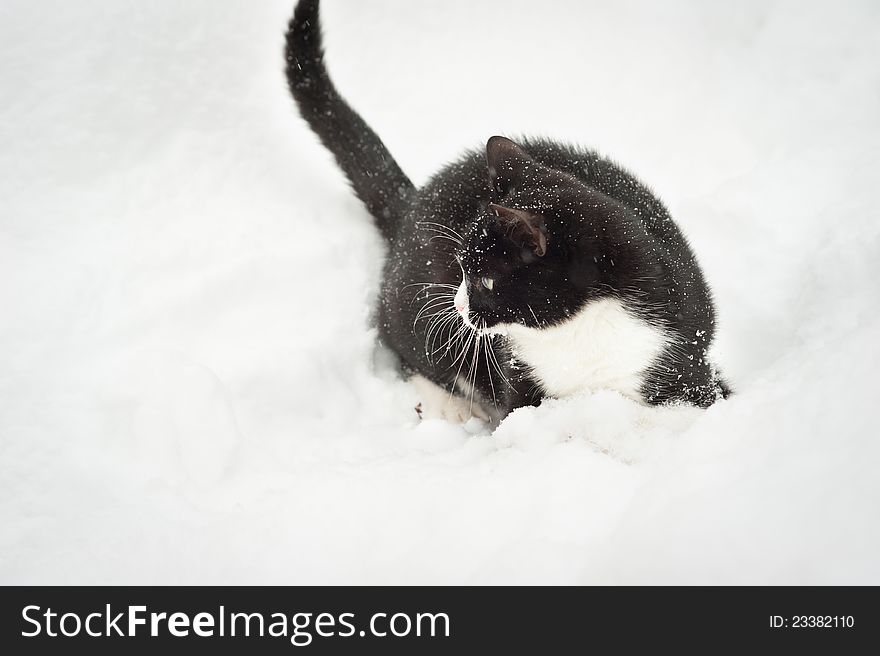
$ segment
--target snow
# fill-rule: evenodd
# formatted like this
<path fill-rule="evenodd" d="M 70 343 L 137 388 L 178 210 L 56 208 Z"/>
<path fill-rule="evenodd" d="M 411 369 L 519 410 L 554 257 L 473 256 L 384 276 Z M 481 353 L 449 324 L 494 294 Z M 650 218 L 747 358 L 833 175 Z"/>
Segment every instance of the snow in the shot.
<path fill-rule="evenodd" d="M 296 115 L 282 77 L 282 37 L 292 2 L 78 2 L 6 0 L 0 12 L 0 399 L 0 582 L 7 584 L 607 583 L 880 584 L 880 492 L 877 396 L 880 242 L 876 197 L 880 144 L 880 6 L 873 2 L 530 2 L 323 2 L 329 65 L 339 87 L 379 133 L 417 184 L 460 152 L 495 134 L 540 134 L 590 145 L 614 156 L 659 191 L 691 240 L 715 292 L 721 321 L 716 357 L 738 394 L 708 410 L 642 407 L 608 391 L 517 410 L 490 436 L 484 426 L 417 420 L 415 392 L 394 375 L 369 323 L 383 254 L 379 236 L 326 153 Z"/>

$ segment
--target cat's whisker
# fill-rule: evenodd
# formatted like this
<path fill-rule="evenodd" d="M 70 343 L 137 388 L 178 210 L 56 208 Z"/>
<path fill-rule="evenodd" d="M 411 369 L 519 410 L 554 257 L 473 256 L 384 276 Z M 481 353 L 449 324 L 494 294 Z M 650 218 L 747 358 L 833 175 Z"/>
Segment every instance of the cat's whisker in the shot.
<path fill-rule="evenodd" d="M 425 302 L 418 311 L 414 320 L 414 323 L 429 313 L 438 310 L 444 306 L 453 307 L 453 300 L 446 298 L 432 298 Z"/>
<path fill-rule="evenodd" d="M 489 344 L 488 352 L 490 355 L 497 371 L 502 380 L 507 384 L 510 389 L 514 389 L 513 385 L 505 374 L 501 366 L 493 347 L 492 336 L 488 336 Z"/>
<path fill-rule="evenodd" d="M 416 286 L 431 287 L 437 287 L 457 289 L 458 286 L 453 284 L 432 282 L 416 282 L 404 286 L 400 289 L 406 289 L 410 287 Z"/>
<path fill-rule="evenodd" d="M 426 313 L 439 308 L 448 303 L 448 298 L 432 298 L 427 301 L 418 312 L 415 317 L 413 324 L 413 330 L 415 330 L 415 326 L 418 321 L 423 318 Z"/>
<path fill-rule="evenodd" d="M 458 333 L 458 337 L 456 341 L 456 345 L 459 351 L 449 369 L 459 364 L 459 370 L 456 376 L 456 381 L 461 371 L 463 364 L 467 357 L 470 351 L 470 345 L 472 341 L 477 338 L 477 333 L 472 327 L 466 324 L 462 323 Z M 459 359 L 461 360 L 460 364 Z"/>
<path fill-rule="evenodd" d="M 422 230 L 424 230 L 446 237 L 455 241 L 460 241 L 460 237 L 459 237 L 454 233 L 438 227 L 431 225 L 427 225 L 423 224 L 419 226 Z"/>
<path fill-rule="evenodd" d="M 432 333 L 441 323 L 449 318 L 449 312 L 448 308 L 444 308 L 428 316 L 430 317 L 425 329 L 426 348 L 427 350 L 427 341 L 430 337 Z"/>
<path fill-rule="evenodd" d="M 468 366 L 464 379 L 468 384 L 470 389 L 463 390 L 466 398 L 469 402 L 469 411 L 473 413 L 473 405 L 476 399 L 476 380 L 479 374 L 480 364 L 480 350 L 486 348 L 483 356 L 486 361 L 493 404 L 498 410 L 498 402 L 496 389 L 492 377 L 492 363 L 500 369 L 497 359 L 491 347 L 491 336 L 485 332 L 486 322 L 474 312 L 471 325 L 462 323 L 455 332 L 451 334 L 445 343 L 432 353 L 445 348 L 447 352 L 457 346 L 458 353 L 454 357 L 453 362 L 448 369 L 457 367 L 450 394 L 450 399 L 454 394 L 466 362 Z M 503 372 L 499 371 L 501 378 L 510 385 Z M 484 339 L 489 342 L 484 344 Z"/>
<path fill-rule="evenodd" d="M 412 283 L 414 284 L 403 286 L 402 290 L 412 287 L 421 286 L 421 289 L 417 290 L 410 301 L 411 305 L 420 300 L 424 300 L 426 303 L 440 299 L 447 299 L 452 301 L 458 288 L 456 286 L 439 283 Z"/>
<path fill-rule="evenodd" d="M 433 365 L 434 359 L 433 357 L 436 352 L 434 348 L 436 341 L 441 333 L 446 329 L 453 325 L 457 314 L 453 309 L 449 308 L 438 313 L 437 318 L 433 320 L 426 331 L 425 344 L 425 353 L 429 361 Z"/>
<path fill-rule="evenodd" d="M 540 327 L 540 323 L 530 304 L 527 304 L 527 306 L 534 319 L 535 319 L 536 325 Z"/>
<path fill-rule="evenodd" d="M 455 295 L 451 290 L 443 290 L 439 291 L 420 291 L 416 293 L 411 302 L 411 304 L 416 302 L 418 300 L 430 300 L 439 298 L 454 299 Z"/>
<path fill-rule="evenodd" d="M 461 239 L 463 238 L 462 235 L 452 228 L 450 226 L 436 222 L 426 222 L 424 221 L 420 224 L 426 225 L 430 225 L 445 231 Z"/>
<path fill-rule="evenodd" d="M 441 334 L 445 331 L 448 335 L 451 332 L 455 325 L 456 319 L 456 313 L 454 310 L 450 310 L 444 318 L 439 322 L 431 340 L 430 347 L 431 356 L 437 353 L 438 350 L 442 350 L 442 343 L 440 349 L 436 348 L 436 343 Z M 445 342 L 448 344 L 449 340 Z"/>
<path fill-rule="evenodd" d="M 459 247 L 463 245 L 461 240 L 449 234 L 435 229 L 429 228 L 430 231 L 436 233 L 429 238 L 428 239 L 428 244 L 438 239 L 444 239 L 450 242 Z"/>
<path fill-rule="evenodd" d="M 437 234 L 439 235 L 435 235 L 428 239 L 429 243 L 437 239 L 445 239 L 460 247 L 463 244 L 457 240 L 447 235 Z"/>
<path fill-rule="evenodd" d="M 456 354 L 453 359 L 457 359 L 457 348 L 465 334 L 466 326 L 460 326 L 455 332 L 451 333 L 447 340 L 433 351 L 431 355 L 433 356 L 442 351 L 442 357 L 452 352 Z M 453 322 L 450 326 L 450 331 L 455 324 Z"/>
<path fill-rule="evenodd" d="M 476 385 L 476 379 L 479 361 L 479 352 L 482 341 L 479 333 L 477 329 L 473 329 L 475 338 L 471 362 L 466 380 L 469 382 L 470 388 L 468 392 L 469 406 L 469 411 L 472 413 L 473 404 Z"/>
<path fill-rule="evenodd" d="M 445 303 L 449 303 L 450 307 L 455 299 L 455 296 L 442 296 L 435 294 L 434 295 L 423 297 L 424 301 L 421 308 L 419 309 L 419 313 L 427 305 L 440 302 Z"/>
<path fill-rule="evenodd" d="M 488 376 L 491 391 L 493 404 L 497 411 L 498 406 L 494 384 L 492 377 L 492 369 L 490 363 L 489 354 L 491 350 L 491 341 L 487 341 L 486 347 L 484 353 L 487 366 L 487 378 Z M 488 340 L 492 340 L 490 336 L 484 334 L 483 336 Z M 482 328 L 485 329 L 486 324 L 484 320 L 482 324 Z"/>
<path fill-rule="evenodd" d="M 441 223 L 426 221 L 421 221 L 416 224 L 425 229 L 448 234 L 454 236 L 459 243 L 461 243 L 463 239 L 462 235 L 450 227 Z"/>
<path fill-rule="evenodd" d="M 462 354 L 464 344 L 468 338 L 468 334 L 460 327 L 456 333 L 452 337 L 450 341 L 449 350 L 452 351 L 452 364 L 447 369 L 454 368 Z"/>
<path fill-rule="evenodd" d="M 417 322 L 421 320 L 425 320 L 429 321 L 436 318 L 437 314 L 444 311 L 438 308 L 441 306 L 437 306 L 432 308 L 426 308 L 424 314 L 422 314 L 415 319 L 412 327 L 415 332 Z M 432 313 L 431 310 L 436 310 Z"/>
<path fill-rule="evenodd" d="M 442 320 L 447 320 L 452 317 L 453 313 L 455 312 L 451 305 L 442 304 L 441 306 L 430 314 L 426 315 L 426 318 L 430 318 L 430 320 L 426 326 L 426 333 L 428 333 L 432 327 Z"/>
<path fill-rule="evenodd" d="M 458 344 L 468 329 L 464 324 L 460 324 L 450 335 L 449 338 L 436 350 L 441 350 L 445 348 L 445 352 L 452 350 L 453 346 Z M 450 330 L 456 326 L 457 312 L 450 325 Z"/>
<path fill-rule="evenodd" d="M 445 290 L 433 291 L 426 290 L 420 291 L 413 297 L 411 304 L 415 303 L 416 300 L 421 300 L 426 301 L 439 298 L 454 299 L 455 293 L 450 290 Z"/>
<path fill-rule="evenodd" d="M 429 322 L 426 327 L 425 334 L 425 351 L 427 356 L 429 352 L 428 342 L 433 337 L 435 340 L 438 332 L 442 330 L 442 326 L 449 323 L 452 318 L 449 316 L 447 311 L 442 310 L 432 315 Z"/>
<path fill-rule="evenodd" d="M 482 344 L 482 337 L 480 329 L 476 327 L 481 320 L 476 312 L 472 316 L 471 326 L 466 326 L 470 332 L 473 343 L 473 351 L 471 356 L 471 360 L 465 380 L 470 384 L 470 390 L 466 390 L 466 396 L 469 400 L 469 411 L 472 413 L 476 384 L 476 378 L 478 373 L 479 363 L 479 351 Z M 470 354 L 470 341 L 465 352 Z"/>
<path fill-rule="evenodd" d="M 458 368 L 454 377 L 452 387 L 449 396 L 450 401 L 454 394 L 456 386 L 469 350 L 469 346 L 470 340 L 468 340 L 468 348 L 463 348 L 453 363 L 450 368 L 454 367 L 457 362 L 458 364 Z M 471 338 L 473 338 L 473 333 L 471 333 Z"/>
<path fill-rule="evenodd" d="M 476 335 L 472 328 L 468 325 L 464 325 L 465 332 L 459 342 L 460 348 L 466 352 L 464 353 L 469 353 L 470 344 L 471 344 Z"/>

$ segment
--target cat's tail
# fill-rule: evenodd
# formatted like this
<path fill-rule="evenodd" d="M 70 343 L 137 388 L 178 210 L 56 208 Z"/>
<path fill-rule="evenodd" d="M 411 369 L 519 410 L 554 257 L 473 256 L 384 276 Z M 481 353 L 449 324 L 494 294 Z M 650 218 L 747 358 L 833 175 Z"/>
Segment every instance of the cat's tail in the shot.
<path fill-rule="evenodd" d="M 323 143 L 332 153 L 349 180 L 356 194 L 375 218 L 384 236 L 389 239 L 393 236 L 395 226 L 404 212 L 410 195 L 414 188 L 377 135 L 338 93 L 325 67 L 319 16 L 319 0 L 300 0 L 297 5 L 286 36 L 286 71 L 289 87 L 302 115 Z"/>

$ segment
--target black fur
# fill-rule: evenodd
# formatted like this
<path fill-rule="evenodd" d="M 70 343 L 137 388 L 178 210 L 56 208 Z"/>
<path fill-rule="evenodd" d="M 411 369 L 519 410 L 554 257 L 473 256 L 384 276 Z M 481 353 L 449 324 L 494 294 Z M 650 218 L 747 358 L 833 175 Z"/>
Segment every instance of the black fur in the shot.
<path fill-rule="evenodd" d="M 340 167 L 349 179 L 355 192 L 373 216 L 377 218 L 379 227 L 388 239 L 392 235 L 388 232 L 396 218 L 404 215 L 415 187 L 401 170 L 376 134 L 337 92 L 324 66 L 321 33 L 318 21 L 318 0 L 303 0 L 297 5 L 287 33 L 286 59 L 288 84 L 303 116 L 325 145 L 334 155 Z"/>
<path fill-rule="evenodd" d="M 682 401 L 704 407 L 730 392 L 706 357 L 714 332 L 714 313 L 710 292 L 692 251 L 662 203 L 629 172 L 591 151 L 542 140 L 511 141 L 500 136 L 490 139 L 485 152 L 474 150 L 440 171 L 421 189 L 416 191 L 375 134 L 336 92 L 323 63 L 317 0 L 301 0 L 288 29 L 286 58 L 289 85 L 303 116 L 336 159 L 390 244 L 378 312 L 381 337 L 400 356 L 407 372 L 418 373 L 453 392 L 459 379 L 469 379 L 481 399 L 497 408 L 499 417 L 521 405 L 539 403 L 544 391 L 525 364 L 512 359 L 505 338 L 465 331 L 451 306 L 454 291 L 466 273 L 471 310 L 482 328 L 514 323 L 540 328 L 565 321 L 590 301 L 610 296 L 621 300 L 627 309 L 676 338 L 655 362 L 646 362 L 642 399 L 651 404 Z M 487 278 L 495 282 L 491 290 L 480 280 Z"/>

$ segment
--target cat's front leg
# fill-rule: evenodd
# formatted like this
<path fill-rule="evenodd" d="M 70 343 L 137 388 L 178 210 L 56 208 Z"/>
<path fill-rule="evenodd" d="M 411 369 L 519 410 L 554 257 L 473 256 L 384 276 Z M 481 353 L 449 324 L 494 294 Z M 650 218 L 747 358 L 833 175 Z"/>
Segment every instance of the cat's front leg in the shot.
<path fill-rule="evenodd" d="M 471 394 L 469 398 L 452 393 L 420 375 L 414 375 L 409 382 L 415 387 L 419 400 L 415 409 L 421 419 L 442 419 L 451 423 L 462 424 L 475 417 L 483 421 L 490 421 L 490 415 Z"/>
<path fill-rule="evenodd" d="M 506 372 L 508 384 L 504 385 L 504 392 L 502 396 L 502 407 L 500 411 L 502 419 L 512 411 L 520 407 L 540 405 L 543 394 L 543 390 L 539 382 L 521 370 L 509 368 Z"/>

